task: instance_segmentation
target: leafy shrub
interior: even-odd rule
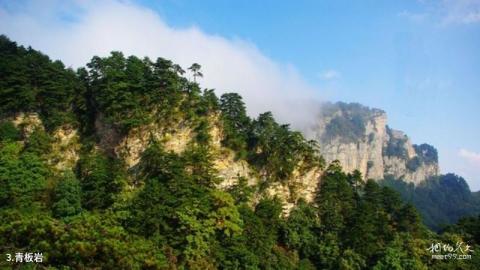
[[[427,164],[438,163],[438,153],[436,149],[432,146],[428,144],[423,144],[419,145],[414,145],[414,148],[421,161]]]
[[[374,116],[385,112],[377,109],[372,109],[357,103],[350,103],[338,102],[334,104],[327,103],[323,105],[322,112],[323,117],[328,117],[337,114],[327,125],[322,139],[328,141],[338,137],[344,142],[355,142],[364,138],[366,129],[366,123]],[[368,138],[370,143],[374,139],[373,134],[370,134]]]
[[[397,138],[392,135],[393,134],[391,129],[387,126],[387,134],[388,134],[390,138],[388,142],[387,141],[387,145],[383,150],[383,155],[385,155],[391,157],[398,157],[404,159],[408,158],[408,154],[405,145],[407,141],[407,137],[405,136],[402,138]]]
[[[63,177],[57,185],[54,190],[54,202],[52,206],[53,216],[56,217],[66,217],[75,215],[81,212],[81,187],[79,182],[71,171],[67,171],[63,173]]]
[[[328,141],[333,139],[339,137],[344,141],[350,142],[354,142],[364,137],[365,131],[365,121],[360,115],[354,115],[350,117],[346,116],[336,116],[327,124],[323,139]]]
[[[368,161],[367,164],[367,170],[371,169],[374,165],[374,162],[372,161]]]
[[[114,159],[106,156],[100,153],[91,153],[84,156],[78,161],[77,168],[77,174],[80,181],[82,192],[82,206],[88,210],[99,209],[104,209],[110,206],[114,202],[115,196],[119,193],[123,186],[124,182],[124,177],[120,161]]]
[[[81,86],[80,81],[71,69],[66,69],[64,65],[59,61],[53,61],[47,56],[30,48],[27,49],[11,41],[6,36],[0,35],[0,56],[2,60],[0,62],[0,114],[5,115],[10,115],[20,112],[38,112],[47,130],[52,130],[60,125],[74,121],[74,116],[71,112],[72,105],[75,94]]]
[[[3,141],[15,141],[20,140],[21,136],[21,132],[17,129],[13,123],[9,121],[4,121],[6,122],[0,122],[0,142]]]
[[[417,170],[421,165],[422,164],[421,160],[418,156],[411,159],[407,162],[406,167],[407,169],[413,172]]]

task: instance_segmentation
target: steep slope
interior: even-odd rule
[[[472,193],[466,181],[461,177],[454,174],[448,174],[428,179],[420,184],[416,186],[388,177],[379,184],[390,187],[400,193],[403,199],[408,202],[414,204],[422,216],[424,223],[430,228],[437,231],[446,225],[455,223],[461,218],[467,216],[475,216],[480,214],[480,206],[478,198],[478,193]]]
[[[409,139],[403,132],[391,129],[387,125],[387,115],[383,110],[373,109],[355,103],[349,104],[339,102],[335,104],[328,103],[323,105],[321,114],[316,123],[308,133],[319,142],[321,153],[328,162],[338,159],[346,171],[351,172],[358,169],[366,179],[383,179],[389,175],[397,179],[418,184],[426,179],[439,174],[437,150],[428,144],[412,145]]]
[[[308,202],[312,202],[320,182],[320,177],[323,171],[321,166],[314,166],[305,170],[301,169],[302,165],[298,165],[298,168],[294,169],[291,175],[281,181],[269,181],[263,170],[257,167],[246,159],[239,159],[235,151],[225,146],[222,142],[225,136],[223,124],[220,113],[215,113],[204,118],[208,124],[207,132],[209,139],[208,143],[211,154],[211,162],[216,176],[221,180],[216,186],[221,189],[226,190],[238,184],[240,178],[246,179],[248,185],[256,187],[262,185],[266,189],[258,192],[257,200],[264,196],[279,197],[284,204],[285,214],[291,209],[300,198]],[[180,155],[184,153],[193,145],[197,144],[198,131],[195,131],[195,124],[187,121],[181,121],[177,123],[170,123],[168,127],[161,124],[151,124],[134,128],[129,131],[127,135],[121,136],[115,130],[106,130],[104,126],[97,121],[97,136],[99,140],[99,147],[103,149],[110,149],[115,157],[124,161],[127,170],[134,170],[141,160],[142,155],[153,141],[161,143],[166,151],[171,151]],[[119,136],[115,141],[111,138]]]

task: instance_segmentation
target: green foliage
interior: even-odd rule
[[[381,188],[373,181],[369,179],[364,188],[364,194],[362,199],[359,204],[359,211],[355,213],[352,222],[353,226],[349,235],[352,240],[352,245],[357,252],[362,255],[367,257],[375,257],[381,250],[385,248],[384,243],[391,240],[393,236],[393,231],[389,230],[389,223],[393,223],[385,209],[382,209],[382,205],[383,201]]]
[[[37,213],[26,215],[14,210],[0,211],[0,243],[8,243],[8,246],[0,245],[0,252],[3,254],[14,251],[22,251],[29,252],[38,251],[43,253],[43,267],[57,267],[63,269],[63,267],[70,267],[78,269],[90,269],[100,267],[110,269],[164,269],[167,263],[163,252],[149,241],[128,233],[108,215],[83,214],[75,217],[67,223],[54,219],[43,213]],[[0,266],[6,262],[2,260]]]
[[[199,123],[195,129],[194,131],[196,132],[196,140],[199,144],[204,145],[208,145],[211,139],[211,136],[209,132],[210,128],[210,126],[208,122],[208,120],[204,119],[200,121],[199,122]]]
[[[249,186],[248,184],[248,180],[244,177],[238,177],[238,182],[227,189],[227,190],[235,200],[236,204],[240,205],[241,204],[247,204],[251,201],[253,194],[254,196],[255,189],[253,186]]]
[[[89,85],[94,96],[94,101],[102,112],[105,114],[106,120],[112,124],[118,125],[121,130],[126,131],[131,128],[146,122],[145,115],[141,113],[142,106],[146,106],[148,104],[142,104],[143,98],[141,97],[146,81],[142,80],[142,76],[144,72],[152,72],[146,68],[147,64],[135,57],[125,58],[123,54],[119,52],[112,52],[111,56],[106,58],[94,57],[88,65],[89,71]],[[149,76],[145,73],[145,77]]]
[[[71,109],[75,93],[81,86],[73,71],[65,68],[63,64],[59,61],[52,62],[47,56],[30,48],[26,49],[22,46],[18,46],[6,37],[2,35],[0,39],[0,115],[11,115],[20,112],[39,112],[45,126],[48,130],[52,130],[62,124],[75,122]]]
[[[428,144],[423,144],[419,145],[413,145],[415,150],[421,161],[427,164],[438,163],[438,153],[436,149],[432,146]]]
[[[57,185],[54,190],[54,198],[52,208],[53,216],[59,218],[71,216],[78,214],[81,210],[81,187],[79,181],[75,177],[74,172],[67,171],[63,173],[63,177]]]
[[[438,231],[442,226],[455,223],[463,216],[475,215],[480,213],[480,208],[477,201],[471,192],[466,182],[463,178],[453,174],[448,174],[429,179],[420,185],[416,186],[391,178],[385,179],[382,184],[390,187],[399,192],[404,200],[413,204],[420,213],[425,224],[432,229]]]
[[[124,177],[123,179],[121,164],[117,161],[107,157],[105,155],[98,153],[91,153],[84,156],[78,163],[77,173],[79,178],[82,192],[82,206],[88,210],[99,209],[104,209],[110,206],[114,202],[116,194],[120,192],[124,184]]]
[[[26,152],[32,153],[38,156],[42,156],[46,155],[51,152],[51,143],[53,139],[53,138],[43,130],[42,129],[37,127],[33,131],[29,136],[26,142],[25,149]]]
[[[250,120],[246,114],[246,108],[241,96],[235,93],[226,93],[221,96],[220,103],[220,108],[222,113],[223,129],[225,134],[221,143],[237,152],[237,158],[246,158],[247,154],[247,145],[248,133],[250,129]]]
[[[49,172],[47,167],[38,155],[31,152],[22,152],[22,145],[17,142],[6,143],[0,146],[0,207],[15,207],[19,208],[30,207],[40,204],[43,194],[43,192],[46,188]]]
[[[224,239],[233,237],[242,231],[240,215],[231,196],[227,193],[214,189],[213,184],[215,179],[205,148],[195,149],[188,152],[183,156],[165,152],[159,144],[153,144],[143,155],[140,168],[142,177],[145,182],[144,188],[132,202],[130,206],[131,217],[125,222],[130,229],[147,237],[151,237],[155,242],[165,244],[183,252],[181,261],[189,266],[206,263],[213,250],[212,247],[218,243],[217,237]]]
[[[394,136],[393,135],[393,131],[387,125],[387,127],[386,131],[390,138],[387,143],[387,145],[383,150],[383,155],[385,155],[391,157],[398,157],[403,159],[407,159],[408,158],[408,154],[405,145],[407,141],[407,137],[403,136],[402,138],[398,138]]]
[[[193,73],[194,80],[196,83],[196,78],[199,77],[203,77],[203,75],[200,71],[201,67],[202,66],[197,63],[193,63],[188,69]]]
[[[21,132],[17,129],[13,123],[9,121],[4,121],[6,122],[0,122],[0,142],[5,141],[16,141],[20,140],[21,136]]]
[[[457,233],[463,236],[463,239],[469,243],[475,245],[480,246],[480,215],[475,217],[471,216],[472,217],[465,217],[460,219],[457,224],[451,225],[445,228],[443,232],[452,233]]]
[[[333,233],[338,233],[343,231],[348,222],[348,219],[353,215],[354,199],[354,194],[351,185],[349,184],[347,176],[343,172],[338,162],[333,162],[327,169],[322,180],[320,191],[317,196],[317,202],[319,209],[320,220],[322,221],[322,231]]]
[[[312,141],[306,141],[300,132],[291,131],[289,125],[279,125],[275,120],[270,112],[261,114],[256,120],[252,121],[246,114],[246,109],[241,97],[235,93],[229,93],[222,95],[220,101],[220,107],[222,114],[224,137],[222,143],[236,152],[238,158],[245,158],[265,176],[268,182],[277,181],[282,181],[290,177],[295,169],[305,170],[317,166],[323,167],[323,161],[319,155],[318,146]]]
[[[328,103],[323,105],[322,112],[324,116],[330,116],[336,114],[327,124],[325,128],[325,132],[322,139],[326,141],[330,141],[336,138],[340,138],[343,142],[354,142],[364,138],[366,130],[366,124],[372,116],[382,111],[373,109],[361,105],[357,103],[349,103],[337,102],[339,103],[332,104]],[[369,141],[373,140],[372,134],[369,135]]]
[[[421,228],[420,223],[421,222],[419,214],[415,208],[412,204],[407,204],[402,207],[396,210],[397,220],[398,218],[397,224],[398,230],[404,232],[408,232],[412,235],[417,236],[420,232]]]
[[[382,255],[381,259],[377,262],[373,268],[375,270],[392,270],[415,269],[427,269],[426,266],[421,263],[418,258],[415,258],[415,255],[411,253],[411,248],[407,246],[408,242],[401,239],[397,236],[386,248]]]
[[[417,155],[413,158],[408,161],[406,165],[407,169],[411,171],[416,171],[421,165],[426,164],[437,164],[438,162],[438,156],[437,151],[433,146],[426,144],[423,144],[419,145],[413,145],[414,148]]]
[[[409,171],[413,172],[417,170],[422,164],[421,159],[417,156],[411,159],[407,162],[406,167]]]
[[[283,240],[288,248],[296,250],[302,258],[314,258],[318,249],[319,249],[318,244],[319,237],[317,233],[320,232],[321,224],[317,209],[301,200],[296,208],[294,208],[290,214],[283,230]]]
[[[339,263],[339,269],[344,270],[357,270],[364,269],[366,265],[365,258],[358,254],[353,250],[351,249],[346,249],[342,254]]]
[[[268,112],[260,115],[257,120],[253,121],[251,133],[249,140],[249,162],[258,168],[261,173],[265,176],[268,182],[277,181],[284,181],[290,177],[295,169],[307,169],[316,166],[323,167],[323,159],[319,156],[319,151],[316,144],[311,141],[306,141],[299,131],[291,131],[289,125],[279,125],[274,119],[272,113]],[[299,167],[302,161],[304,167]]]
[[[87,65],[88,73],[84,75],[91,104],[103,114],[106,122],[113,125],[125,133],[133,128],[150,123],[155,119],[154,110],[157,117],[168,121],[173,119],[181,112],[175,111],[181,105],[182,111],[189,120],[194,114],[194,107],[200,103],[200,90],[197,85],[189,82],[180,75],[184,73],[180,67],[165,59],[159,58],[154,62],[147,58],[142,60],[134,56],[126,57],[120,52],[112,52],[110,56],[105,58],[95,57]],[[207,105],[211,105],[212,100],[211,93],[207,93],[208,99]]]
[[[220,102],[213,89],[205,89],[203,95],[202,104],[201,108],[205,108],[204,115],[208,112],[215,112],[219,110],[220,108]],[[202,113],[202,110],[198,112]]]
[[[329,122],[325,128],[324,140],[331,140],[337,137],[341,137],[343,139],[347,141],[355,141],[360,138],[362,138],[365,134],[365,126],[364,119],[357,115],[354,115],[348,118],[344,116],[336,116]]]

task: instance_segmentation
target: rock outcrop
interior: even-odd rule
[[[147,148],[150,141],[154,140],[162,143],[166,150],[180,154],[186,150],[189,144],[194,142],[195,133],[193,128],[187,123],[180,122],[174,125],[169,125],[168,130],[160,125],[153,124],[133,129],[125,136],[119,138],[118,133],[99,119],[96,124],[97,132],[102,149],[108,151],[124,160],[127,167],[132,168],[137,165],[143,152]],[[238,183],[239,178],[243,178],[247,180],[248,185],[253,186],[261,182],[262,178],[249,164],[246,160],[236,159],[235,152],[223,146],[221,142],[223,135],[223,128],[219,119],[219,115],[213,115],[208,118],[209,126],[210,144],[213,158],[212,163],[214,168],[217,172],[217,176],[223,180],[216,186],[221,189],[227,189]],[[296,170],[290,178],[283,182],[272,183],[265,191],[266,195],[279,197],[284,203],[284,212],[288,213],[298,200],[301,198],[308,202],[313,201],[319,184],[322,171],[316,167],[306,171]]]
[[[323,171],[319,168],[313,168],[305,172],[301,173],[297,170],[295,170],[291,178],[287,181],[283,183],[279,182],[273,183],[266,191],[268,195],[272,197],[276,196],[282,199],[284,203],[284,213],[288,214],[293,207],[295,206],[299,199],[303,199],[307,202],[313,202],[317,193],[320,184],[321,178]]]
[[[12,122],[15,126],[21,130],[22,134],[23,137],[27,137],[37,128],[44,129],[43,124],[38,114],[36,113],[24,113],[22,112],[18,114],[11,118],[7,118],[7,120],[12,121]]]
[[[387,125],[387,115],[383,110],[373,109],[357,104],[336,103],[324,105],[322,112],[312,130],[306,133],[319,142],[321,152],[328,163],[338,159],[345,171],[350,172],[358,169],[366,179],[382,179],[389,176],[409,182],[418,183],[432,176],[438,175],[439,171],[437,153],[434,147],[424,144],[414,146],[403,132],[391,129]]]
[[[100,114],[96,116],[95,127],[97,142],[96,146],[97,150],[122,159],[127,169],[133,169],[139,162],[142,154],[152,141],[160,142],[166,150],[179,154],[183,153],[191,143],[195,143],[195,132],[192,123],[181,121],[166,126],[159,123],[153,123],[132,129],[126,134],[121,134],[116,128],[105,121],[104,116]],[[227,189],[238,183],[239,178],[246,178],[248,186],[256,186],[265,180],[246,160],[236,158],[235,152],[222,145],[223,129],[219,114],[208,117],[211,152],[214,158],[212,162],[214,168],[217,172],[217,176],[223,180],[216,186],[221,189]],[[318,166],[305,170],[296,169],[289,179],[279,182],[273,182],[262,192],[255,195],[257,202],[262,196],[279,197],[284,203],[284,213],[288,214],[300,198],[310,203],[314,200],[323,171]],[[51,146],[52,150],[48,158],[48,163],[59,172],[74,168],[78,160],[81,146],[79,131],[70,125],[64,125],[50,132],[52,136]],[[27,137],[37,128],[45,131],[44,125],[37,113],[21,113],[9,119],[22,131],[22,136]]]
[[[80,138],[78,134],[78,130],[73,128],[69,126],[62,126],[53,132],[53,136],[54,140],[52,143],[52,156],[50,159],[51,164],[54,165],[57,170],[61,171],[69,169],[75,168],[76,164],[79,159],[79,154],[81,146],[80,143]]]
[[[52,131],[51,152],[47,158],[50,165],[52,165],[56,170],[61,171],[74,168],[79,158],[80,144],[79,139],[78,130],[68,125],[63,125]],[[6,120],[11,121],[15,126],[21,130],[22,136],[25,140],[27,138],[37,129],[45,131],[44,125],[38,113],[24,113],[22,112],[11,118],[6,118]]]

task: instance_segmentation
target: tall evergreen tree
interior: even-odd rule
[[[53,216],[58,218],[72,216],[80,213],[81,209],[81,187],[79,182],[71,171],[65,171],[62,178],[55,188],[54,192],[54,196],[53,200],[54,202],[52,206]]]

